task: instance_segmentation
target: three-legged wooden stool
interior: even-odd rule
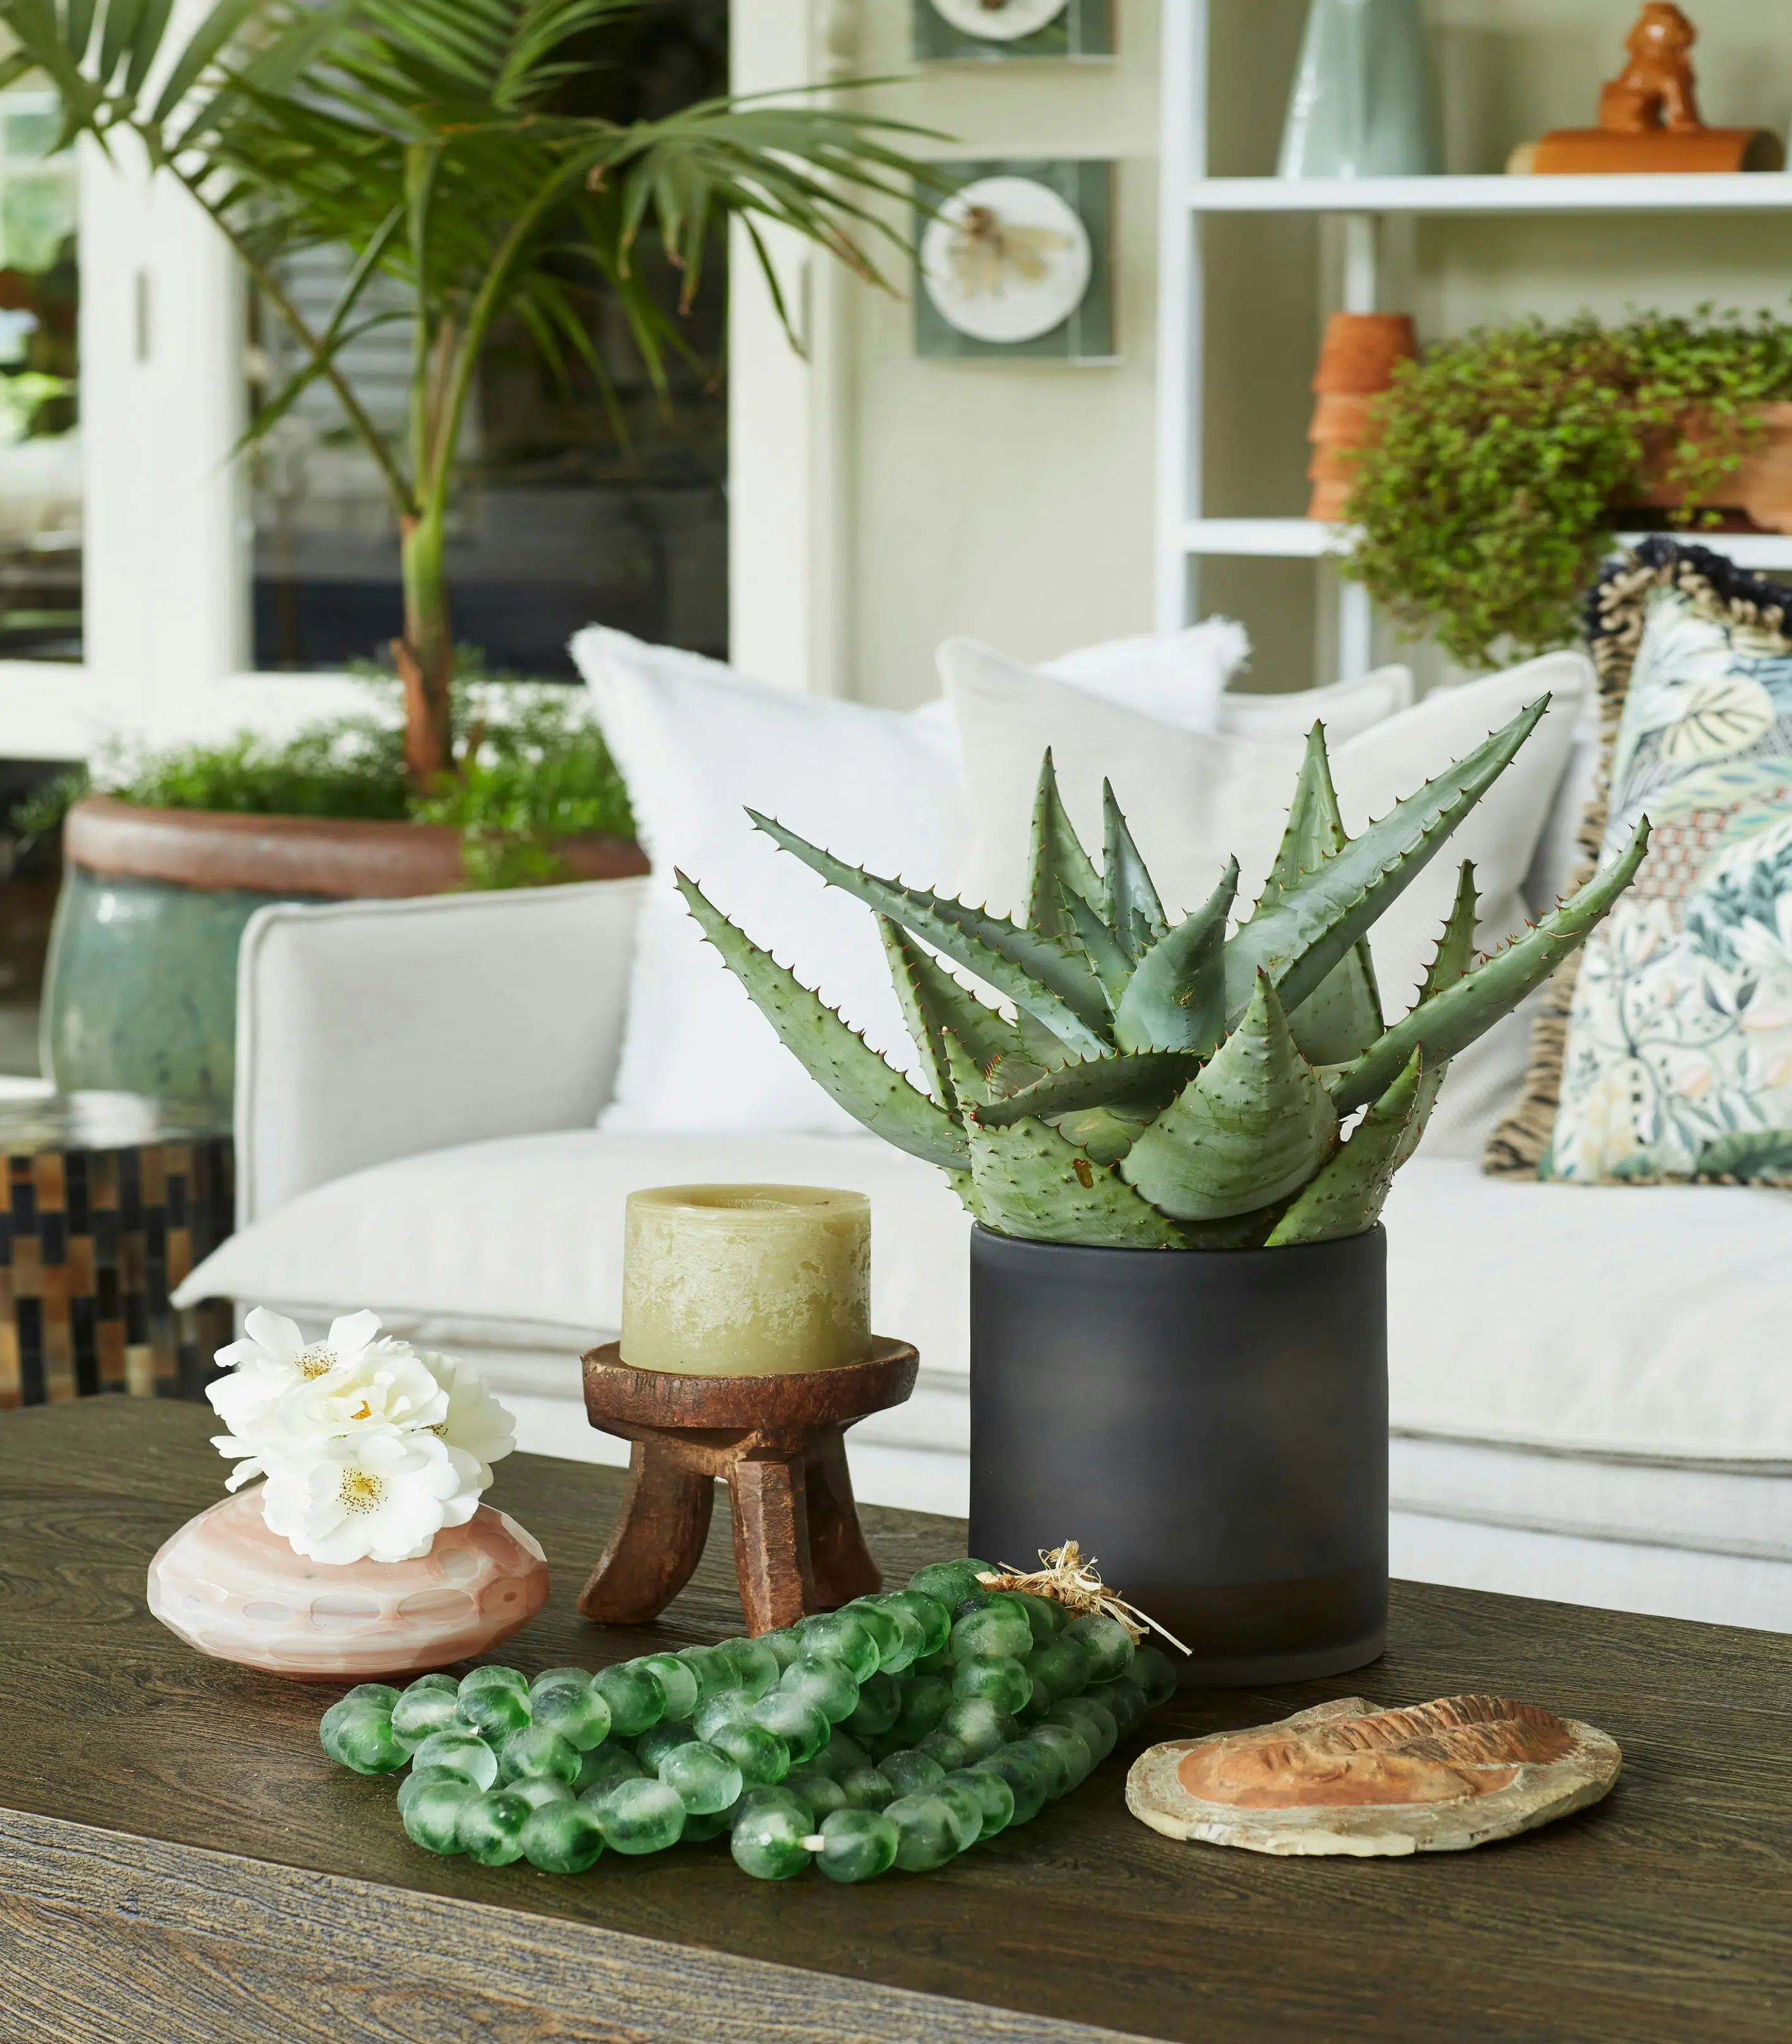
[[[912,1345],[875,1338],[867,1361],[831,1370],[773,1376],[713,1377],[635,1369],[621,1361],[617,1343],[595,1348],[583,1357],[585,1403],[591,1425],[632,1442],[629,1490],[610,1540],[578,1602],[586,1617],[614,1623],[642,1623],[656,1616],[689,1580],[703,1553],[718,1477],[729,1482],[740,1599],[750,1635],[788,1626],[808,1612],[833,1608],[879,1588],[882,1578],[860,1531],[844,1448],[844,1429],[871,1413],[902,1403],[913,1390],[919,1358]]]

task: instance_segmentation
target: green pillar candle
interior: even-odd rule
[[[634,1192],[627,1204],[621,1359],[633,1367],[703,1375],[771,1375],[837,1367],[869,1357],[870,1208],[867,1197],[857,1192],[771,1185],[717,1185],[668,1187]]]

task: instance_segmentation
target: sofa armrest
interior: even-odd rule
[[[265,908],[250,919],[241,943],[239,966],[235,1116],[239,1225],[266,1215],[311,1187],[388,1159],[500,1135],[589,1126],[610,1096],[617,1062],[642,880],[625,879],[525,890]]]

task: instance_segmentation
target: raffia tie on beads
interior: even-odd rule
[[[1191,1650],[1156,1621],[1116,1595],[1102,1581],[1096,1563],[1083,1557],[1079,1543],[1071,1539],[1054,1550],[1038,1550],[1043,1567],[1036,1572],[1022,1573],[1007,1564],[998,1570],[979,1572],[978,1582],[991,1591],[1010,1591],[1048,1597],[1080,1615],[1098,1613],[1109,1616],[1125,1627],[1136,1646],[1148,1631],[1155,1632],[1186,1655]]]

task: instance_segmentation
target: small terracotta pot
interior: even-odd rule
[[[1309,518],[1332,523],[1343,519],[1354,482],[1357,457],[1378,436],[1372,405],[1375,398],[1390,386],[1397,363],[1418,354],[1415,324],[1407,314],[1339,314],[1332,317],[1312,386],[1318,398],[1307,437],[1315,450],[1307,474],[1313,486],[1307,513]]]

